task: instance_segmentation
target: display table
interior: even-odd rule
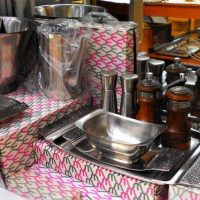
[[[164,1],[156,3],[150,2],[144,4],[144,15],[147,16],[163,16],[168,17],[183,18],[187,18],[200,19],[200,2],[194,1],[174,0],[170,0],[168,1]]]
[[[196,1],[175,0],[167,0],[169,1],[151,2],[144,2],[144,16],[163,16],[168,17],[187,18],[200,19],[200,2]],[[107,8],[109,12],[128,16],[129,4],[130,1],[126,0],[117,1],[115,0],[98,0],[96,4],[104,7]]]
[[[182,64],[183,64],[189,67],[195,67],[199,68],[200,66],[200,61],[196,60],[192,58],[181,58],[181,60]],[[157,54],[148,54],[151,58],[163,60],[171,62],[173,62],[174,58],[173,56],[169,56]]]

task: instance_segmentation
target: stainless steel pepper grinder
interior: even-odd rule
[[[101,103],[101,107],[105,110],[110,112],[117,113],[117,106],[116,91],[116,87],[117,77],[118,75],[116,71],[115,70],[105,71],[107,70],[102,70],[101,72],[102,90]]]
[[[136,74],[138,74],[139,78],[138,76],[139,81],[145,79],[145,77],[147,70],[148,63],[150,59],[150,57],[146,55],[141,55],[139,54],[137,58]]]
[[[121,75],[122,93],[122,97],[121,101],[120,114],[127,117],[134,118],[136,114],[137,110],[137,99],[136,92],[138,79],[138,75],[136,74],[128,73]]]

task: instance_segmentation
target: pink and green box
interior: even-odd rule
[[[33,166],[21,170],[10,177],[6,179],[6,183],[8,190],[25,198],[29,200],[87,200],[119,200],[122,198],[117,197],[102,190],[80,181],[72,177],[68,177],[53,170],[37,164],[34,164]]]
[[[178,185],[170,185],[169,190],[169,200],[200,200],[200,192],[199,188],[192,188],[188,186]]]
[[[1,171],[4,176],[9,176],[22,169],[26,166],[30,166],[34,163],[33,143],[38,140],[38,130],[59,119],[63,117],[70,114],[74,110],[76,110],[85,105],[90,103],[90,96],[87,94],[82,95],[81,97],[67,102],[61,101],[54,101],[45,97],[38,93],[31,94],[25,88],[21,88],[16,91],[9,94],[9,96],[21,102],[25,102],[29,105],[29,109],[20,114],[5,121],[0,123],[0,159]]]
[[[92,101],[93,105],[99,107],[101,103],[101,92],[102,90],[100,74],[101,70],[116,70],[120,76],[125,72],[133,72],[134,66],[134,53],[136,53],[136,25],[132,22],[119,22],[112,25],[108,24],[91,24],[92,32],[89,42],[89,46],[87,60],[87,66],[91,73],[90,83],[92,96]],[[117,94],[118,107],[120,105],[121,93],[122,91],[120,81],[118,78],[116,90]]]
[[[78,156],[75,156],[60,149],[44,141],[39,141],[34,144],[34,147],[38,164],[45,166],[65,175],[76,178],[76,179],[94,186],[111,193],[117,196],[122,198],[123,200],[134,199],[156,200],[160,199],[167,200],[168,187],[164,186],[158,185],[131,177],[118,172],[119,171],[111,169],[108,167],[104,167],[82,158]]]

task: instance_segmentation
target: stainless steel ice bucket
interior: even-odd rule
[[[9,17],[0,17],[0,56],[0,93],[6,93],[13,89],[16,84],[22,80],[27,74],[32,66],[28,65],[33,61],[33,63],[35,58],[36,52],[36,46],[32,46],[34,41],[36,35],[34,35],[36,29],[36,25],[34,21],[23,18]],[[13,83],[18,82],[15,84]]]
[[[69,27],[61,26],[66,23],[60,19],[56,21],[48,24],[46,30],[45,27],[46,25],[44,24],[43,28],[39,28],[39,37],[40,67],[41,83],[40,85],[42,90],[45,95],[56,100],[69,100],[77,97],[83,92],[85,83],[82,83],[82,78],[85,67],[85,57],[86,59],[88,37],[81,35],[81,31],[75,28],[76,19],[70,22],[73,27]],[[59,24],[60,20],[62,22]]]
[[[106,12],[106,9],[102,7],[98,6],[90,5],[70,4],[56,4],[54,5],[50,5],[36,6],[35,9],[35,16],[39,17],[48,18],[73,18],[75,19],[80,18],[86,15],[87,13],[92,12]]]

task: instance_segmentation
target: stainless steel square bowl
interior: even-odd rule
[[[43,3],[43,5],[35,7],[35,16],[41,18],[68,18],[79,19],[82,17],[83,17],[90,12],[106,12],[106,9],[102,7],[98,6],[90,5],[72,4],[63,4],[45,5]]]
[[[133,119],[122,116],[109,112],[107,112],[101,109],[99,109],[92,112],[80,119],[76,122],[76,126],[81,129],[85,132],[89,141],[99,149],[103,152],[109,153],[111,152],[119,155],[123,157],[131,157],[131,159],[136,159],[143,155],[150,147],[154,142],[155,138],[161,134],[165,130],[165,126],[156,124],[148,123]]]

